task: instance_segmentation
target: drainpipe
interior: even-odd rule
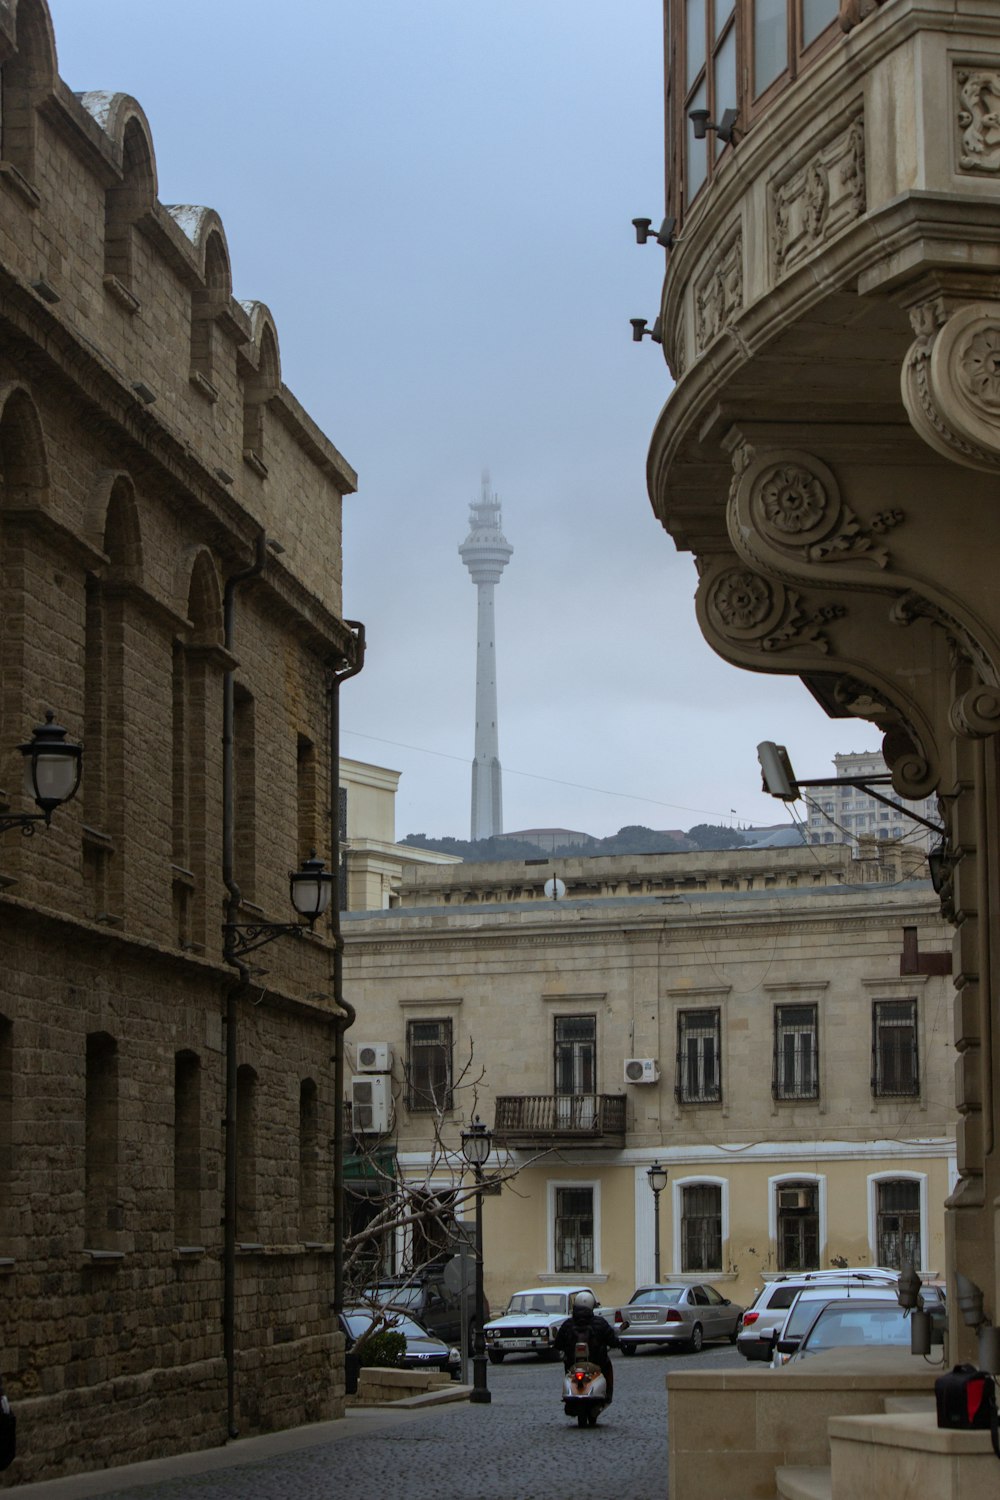
[[[333,1314],[340,1313],[344,1304],[344,1256],[343,1235],[344,1213],[344,1035],[356,1018],[356,1011],[343,996],[343,940],[340,915],[340,882],[342,830],[340,824],[340,715],[339,692],[341,683],[361,672],[365,656],[365,628],[359,621],[344,621],[354,635],[355,645],[352,664],[345,658],[342,665],[331,669],[328,681],[330,769],[330,856],[337,883],[332,909],[333,962],[332,987],[337,1013],[335,1017],[333,1173],[332,1211],[334,1250]]]
[[[235,1282],[236,1260],[237,1107],[237,1036],[238,1000],[246,993],[249,970],[230,949],[224,938],[223,958],[237,971],[237,979],[227,988],[225,1020],[226,1038],[225,1079],[224,1150],[223,1340],[227,1377],[227,1435],[230,1440],[240,1435],[235,1420]],[[222,871],[226,892],[226,924],[238,922],[242,895],[234,877],[234,829],[235,823],[234,788],[234,673],[232,665],[227,665],[224,677],[223,732],[223,836]],[[262,532],[257,538],[254,563],[230,577],[225,584],[223,606],[224,648],[232,656],[235,591],[239,585],[263,573],[266,560],[266,535]]]

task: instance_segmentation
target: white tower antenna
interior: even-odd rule
[[[501,775],[498,734],[494,608],[494,589],[514,550],[502,534],[499,497],[491,493],[489,470],[483,470],[481,499],[470,504],[470,532],[458,551],[478,591],[475,755],[472,766],[471,840],[486,839],[503,831]]]

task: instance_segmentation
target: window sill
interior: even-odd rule
[[[10,1274],[16,1269],[16,1260],[12,1257],[0,1257],[0,1275]]]
[[[258,453],[253,448],[245,448],[242,455],[245,464],[262,479],[268,476],[268,467]]]
[[[121,1251],[89,1248],[82,1249],[82,1255],[93,1264],[116,1265],[125,1260],[125,1252]]]
[[[174,1260],[182,1260],[189,1261],[203,1258],[207,1253],[206,1247],[199,1245],[180,1245],[174,1247],[173,1256]]]
[[[590,1283],[596,1285],[602,1285],[610,1279],[610,1273],[591,1271],[547,1271],[536,1273],[538,1285],[565,1285],[577,1281]]]
[[[26,203],[33,208],[39,207],[41,203],[41,198],[38,191],[10,161],[0,161],[0,179]]]
[[[189,381],[191,385],[203,399],[210,403],[216,403],[219,399],[219,392],[215,385],[199,371],[195,370],[190,372]]]
[[[117,276],[110,274],[103,276],[103,285],[110,296],[129,314],[134,315],[140,311],[141,303]]]

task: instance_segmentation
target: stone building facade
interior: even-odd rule
[[[959,1178],[946,1212],[952,1357],[978,1361],[977,1332],[1000,1319],[1000,1091],[997,1087],[1000,942],[1000,610],[997,591],[1000,401],[995,352],[1000,345],[1000,245],[993,230],[1000,201],[1000,141],[997,130],[1000,17],[984,0],[816,0],[783,8],[742,0],[718,4],[666,0],[667,258],[657,333],[675,383],[654,431],[647,470],[652,507],[676,545],[695,554],[699,576],[696,609],[703,635],[726,660],[752,670],[797,674],[831,718],[865,717],[880,728],[894,795],[908,801],[935,796],[944,839],[934,870],[944,913],[954,925],[952,1022]],[[871,1474],[922,1474],[930,1462],[922,1434],[878,1428],[880,1437],[856,1437]],[[953,1293],[965,1278],[967,1318]],[[947,1453],[960,1474],[961,1443]]]
[[[330,934],[278,939],[233,1005],[234,969],[223,962],[223,689],[233,686],[234,866],[243,922],[291,921],[287,876],[313,848],[330,860],[330,678],[357,662],[357,636],[341,619],[341,504],[357,477],[282,381],[277,330],[264,303],[235,301],[224,225],[211,209],[159,202],[153,141],[140,104],[124,94],[73,94],[58,76],[51,22],[44,0],[10,0],[0,7],[0,784],[3,809],[22,810],[19,745],[48,707],[84,746],[82,788],[34,839],[8,832],[0,843],[0,1369],[20,1416],[20,1454],[9,1476],[15,1483],[162,1454],[337,1413],[343,1396],[339,1339],[332,1320],[331,1143],[335,1115]],[[236,1133],[233,1181],[224,1173],[226,1130]],[[226,1214],[236,1229],[232,1265],[223,1250]]]
[[[647,1170],[658,1159],[671,1173],[660,1207],[661,1274],[713,1281],[733,1300],[746,1302],[763,1278],[800,1265],[871,1264],[911,1256],[927,1272],[939,1272],[944,1261],[943,1203],[955,1179],[947,934],[921,855],[872,843],[859,860],[844,846],[522,861],[411,870],[394,911],[349,914],[344,922],[346,984],[358,1016],[347,1049],[383,1042],[394,1111],[381,1146],[394,1143],[401,1173],[449,1192],[455,1184],[434,1135],[454,1144],[475,1110],[495,1133],[493,1165],[519,1169],[514,1185],[484,1199],[485,1289],[495,1307],[518,1287],[588,1278],[605,1301],[617,1304],[654,1273],[656,1226]],[[404,1264],[411,1248],[404,1239],[386,1249]],[[457,1084],[471,1056],[475,1091]],[[544,894],[554,875],[566,889],[558,900]],[[440,1112],[429,1107],[428,1088],[444,1103]]]

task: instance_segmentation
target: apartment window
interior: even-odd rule
[[[874,1095],[881,1097],[913,1096],[919,1094],[919,1074],[916,999],[873,1001],[872,1056],[872,1090]]]
[[[452,1024],[450,1019],[434,1020],[415,1020],[407,1022],[407,1108],[411,1111],[439,1111],[452,1109]]]
[[[201,1241],[201,1107],[200,1096],[201,1074],[199,1057],[191,1051],[179,1051],[175,1056],[174,1107],[174,1233],[176,1243],[192,1245]]]
[[[922,1255],[920,1228],[920,1182],[912,1179],[892,1179],[876,1182],[876,1223],[878,1264],[888,1268],[901,1269],[907,1262],[919,1269]]]
[[[248,1065],[241,1065],[237,1071],[236,1151],[237,1159],[236,1182],[236,1234],[240,1240],[255,1240],[257,1231],[257,1073]]]
[[[773,1095],[778,1099],[812,1099],[818,1097],[817,1042],[817,1007],[813,1005],[780,1005],[775,1008],[774,1023]]]
[[[594,1253],[594,1191],[591,1187],[569,1188],[556,1188],[555,1215],[555,1271],[560,1272],[591,1272],[595,1270]]]
[[[313,1079],[305,1079],[300,1082],[299,1100],[299,1239],[310,1241],[319,1239],[319,1116],[317,1087]]]
[[[817,1184],[808,1182],[780,1184],[777,1188],[777,1231],[778,1269],[785,1272],[819,1269],[819,1221]]]
[[[719,1102],[721,1098],[720,1057],[720,1013],[718,1009],[681,1012],[678,1017],[677,1096],[681,1102]]]
[[[568,1096],[596,1093],[596,1015],[556,1017],[554,1025],[554,1074],[556,1095]]]
[[[681,1269],[685,1272],[721,1271],[722,1267],[722,1189],[720,1185],[707,1183],[685,1186],[682,1190],[681,1250]]]
[[[690,111],[707,109],[712,120],[719,121],[726,109],[738,109],[735,0],[685,0],[684,117],[686,132],[685,202],[690,203],[706,181],[725,143],[712,130],[699,140],[695,137]]]
[[[118,1095],[118,1055],[116,1040],[105,1032],[88,1034],[86,1042],[85,1145],[85,1232],[87,1248],[102,1249],[114,1248],[113,1233],[122,1228],[122,1209],[118,1194],[119,1140]]]

